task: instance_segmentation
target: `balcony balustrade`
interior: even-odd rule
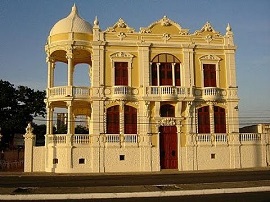
[[[191,92],[191,89],[189,88],[184,87],[168,86],[148,86],[150,87],[146,87],[146,92],[147,96],[150,96],[156,98],[160,98],[164,100],[171,100],[181,97],[185,97],[190,96]]]
[[[57,87],[49,88],[47,92],[47,94],[48,98],[52,98],[55,99],[55,98],[59,99],[69,97],[71,97],[83,99],[88,99],[91,95],[91,88],[87,87],[83,87],[67,86],[59,86]]]
[[[225,89],[221,89],[216,87],[206,87],[204,88],[196,88],[194,92],[195,96],[201,98],[205,100],[212,101],[220,100],[221,99],[225,96],[227,95],[227,93]]]

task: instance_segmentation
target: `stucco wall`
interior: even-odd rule
[[[36,147],[34,145],[33,150],[33,172],[44,172],[45,170],[45,148],[44,146]]]
[[[259,167],[267,166],[266,165],[266,159],[263,159],[263,149],[267,150],[266,149],[266,148],[267,147],[263,148],[259,145],[242,145],[241,147],[240,145],[241,163],[242,168]]]
[[[104,159],[105,165],[105,172],[131,172],[140,171],[140,149],[138,148],[121,148],[107,147],[104,153],[105,157]],[[120,155],[124,155],[124,160],[120,160]]]
[[[197,156],[198,166],[198,170],[220,169],[226,169],[230,168],[230,156],[229,147],[227,146],[221,146],[217,147],[213,146],[209,146],[205,147],[203,146],[197,148]]]

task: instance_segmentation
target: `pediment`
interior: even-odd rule
[[[211,24],[209,23],[211,22],[206,22],[204,26],[201,29],[194,32],[194,35],[203,36],[208,36],[206,35],[213,36],[222,37],[222,34],[221,36],[220,32],[215,31],[215,30]]]
[[[157,34],[161,34],[168,33],[166,34],[188,35],[189,30],[188,29],[184,29],[177,23],[173,21],[166,16],[163,17],[163,18],[157,21],[156,21],[147,27],[144,27],[140,28],[140,33],[146,33]]]
[[[128,25],[121,17],[112,27],[108,27],[105,32],[118,32],[127,33],[131,33],[135,32],[135,29],[128,26]]]

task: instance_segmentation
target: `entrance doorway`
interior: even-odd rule
[[[160,134],[160,163],[161,169],[177,169],[178,167],[178,159],[177,152],[178,154],[177,145],[177,130],[176,126],[160,126],[159,130]]]

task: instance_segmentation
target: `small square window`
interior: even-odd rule
[[[125,155],[120,155],[120,161],[125,160]]]
[[[85,159],[84,158],[80,158],[79,160],[79,164],[85,164]]]
[[[56,158],[53,159],[53,164],[58,164],[58,159]]]
[[[211,155],[211,159],[215,159],[215,154],[213,152]]]

